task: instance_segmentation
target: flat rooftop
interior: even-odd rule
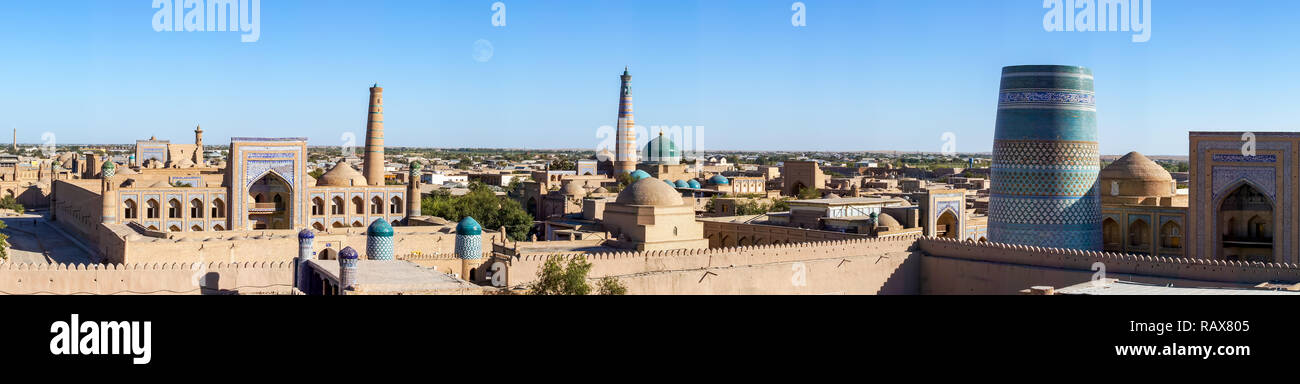
[[[420,294],[471,295],[484,293],[489,289],[456,278],[444,273],[403,260],[384,261],[372,260],[358,260],[357,278],[355,287],[355,294],[385,295]],[[339,265],[337,260],[309,260],[311,267],[328,278],[338,282]]]
[[[905,200],[898,198],[863,197],[852,197],[850,198],[811,199],[809,200],[798,200],[790,201],[789,204],[816,205],[845,205],[868,204],[878,204],[900,202],[906,202]]]
[[[1099,281],[1097,285],[1092,282],[1086,282],[1054,291],[1059,295],[1162,295],[1166,296],[1173,295],[1300,295],[1300,292],[1285,290],[1257,288],[1203,287],[1176,287],[1170,286],[1107,279]]]

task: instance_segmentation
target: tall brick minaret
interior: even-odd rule
[[[375,186],[385,185],[384,174],[384,151],[383,120],[383,89],[376,84],[370,88],[370,98],[367,128],[366,133],[366,143],[364,161],[364,175],[367,179],[368,185]]]
[[[197,125],[195,131],[195,142],[196,148],[192,160],[195,164],[196,167],[205,167],[205,162],[204,148],[203,141],[203,130],[201,129],[201,125]]]
[[[635,171],[637,162],[636,155],[636,135],[633,115],[632,98],[630,87],[631,76],[627,68],[621,77],[622,83],[621,88],[618,121],[616,131],[616,143],[614,163],[614,171],[616,175],[629,174]]]

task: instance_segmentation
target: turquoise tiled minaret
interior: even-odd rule
[[[393,239],[394,231],[392,226],[383,219],[376,219],[369,227],[367,231],[367,258],[371,260],[394,260],[394,244]]]
[[[459,222],[456,231],[456,237],[455,250],[457,257],[461,259],[476,260],[481,259],[483,253],[481,243],[482,228],[478,222],[472,217],[466,217]]]
[[[306,265],[308,261],[314,258],[313,245],[315,234],[309,229],[304,229],[298,234],[299,246],[299,254],[296,265],[298,273],[295,275],[297,278],[297,286],[300,291],[305,292],[309,292],[308,282],[309,276]]]
[[[357,273],[359,256],[355,249],[351,247],[346,247],[339,252],[339,289],[342,291],[355,287],[357,279]]]
[[[988,240],[992,242],[1048,247],[1093,250],[1102,250],[1101,215],[1097,182],[1100,169],[1093,74],[1088,68],[1072,66],[1054,66],[1034,65],[1003,68],[993,152],[988,223]]]

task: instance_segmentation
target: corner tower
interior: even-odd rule
[[[615,175],[629,174],[635,170],[637,161],[636,152],[636,136],[631,92],[630,87],[631,76],[626,67],[621,79],[621,85],[619,111],[616,132],[616,143],[614,165],[614,171]]]
[[[1009,66],[1003,69],[993,152],[988,223],[988,241],[1032,246],[1102,251],[1101,211],[1098,184],[1100,167],[1093,74],[1088,68],[1072,66]]]
[[[366,133],[366,138],[364,172],[368,185],[375,186],[384,185],[384,141],[383,108],[383,89],[376,84],[370,88],[370,99],[368,111],[368,119]]]

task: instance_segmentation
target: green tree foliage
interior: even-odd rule
[[[819,199],[821,196],[819,191],[815,188],[810,188],[806,187],[800,189],[797,193],[799,199],[805,200],[814,199]]]
[[[6,196],[0,200],[0,209],[12,210],[18,213],[25,213],[25,208],[22,204],[18,203],[14,197],[10,196]]]
[[[591,292],[591,288],[586,281],[586,277],[591,268],[591,264],[582,257],[577,257],[570,259],[567,264],[563,262],[563,257],[557,256],[551,256],[545,263],[539,273],[538,278],[531,287],[532,294],[539,295],[586,295]]]
[[[0,234],[0,260],[8,260],[7,249],[7,235]],[[4,221],[0,221],[0,229],[4,229],[8,227]]]
[[[597,295],[627,295],[627,288],[618,279],[611,277],[607,277],[600,279],[597,285]]]
[[[326,172],[324,168],[317,168],[310,172],[309,171],[309,175],[313,178],[319,180],[323,175]]]
[[[422,200],[422,213],[457,222],[468,216],[474,218],[487,230],[494,230],[504,226],[510,238],[517,241],[525,241],[534,224],[532,218],[518,202],[508,198],[496,196],[492,189],[481,183],[475,182],[470,184],[470,192],[462,196],[451,196],[448,192],[440,190]]]

